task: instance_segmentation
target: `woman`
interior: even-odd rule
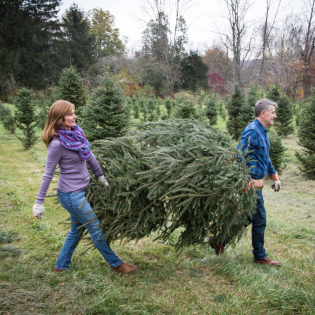
[[[115,272],[130,273],[136,270],[136,266],[124,263],[118,258],[108,245],[103,236],[104,235],[99,225],[100,223],[89,203],[86,199],[86,190],[89,184],[90,176],[86,166],[86,161],[93,171],[94,175],[103,186],[108,186],[101,169],[90,149],[90,145],[84,135],[83,131],[76,123],[77,116],[74,113],[75,106],[68,101],[58,100],[50,108],[45,126],[42,135],[42,139],[48,148],[47,158],[45,171],[36,201],[33,207],[33,213],[38,219],[42,219],[45,211],[43,203],[49,186],[58,163],[60,168],[57,193],[58,198],[60,203],[70,214],[72,224],[54,269],[55,273],[70,269],[71,256],[83,232],[83,224],[90,234],[94,244]]]

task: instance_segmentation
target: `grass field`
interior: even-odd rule
[[[177,254],[171,245],[152,241],[154,237],[144,239],[137,243],[130,243],[123,245],[115,244],[111,247],[124,261],[137,264],[139,268],[136,273],[129,275],[115,274],[96,250],[91,250],[80,256],[87,244],[81,243],[74,253],[71,271],[55,274],[53,269],[67,232],[67,212],[56,204],[54,198],[47,198],[45,202],[46,212],[43,220],[37,220],[32,214],[31,209],[39,188],[44,169],[47,150],[41,141],[31,150],[25,151],[14,135],[7,134],[0,124],[0,231],[16,231],[19,237],[9,245],[18,247],[21,251],[21,256],[15,256],[3,251],[4,245],[0,246],[0,314],[10,315],[59,314],[210,314],[315,314],[315,216],[314,203],[315,181],[307,180],[300,174],[294,152],[299,149],[296,136],[291,135],[285,139],[287,168],[281,176],[282,186],[280,193],[275,193],[270,187],[271,181],[267,179],[264,190],[265,204],[268,218],[265,241],[265,246],[269,256],[281,262],[281,268],[253,264],[250,230],[235,248],[228,248],[224,255],[216,256],[211,248],[190,247]],[[56,183],[52,183],[48,194],[53,193]],[[224,122],[219,120],[221,128]]]

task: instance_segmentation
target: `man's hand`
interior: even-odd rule
[[[104,175],[101,176],[97,177],[97,178],[99,182],[103,187],[107,187],[108,189],[109,185],[104,176]]]
[[[274,189],[275,192],[279,192],[281,187],[281,182],[278,176],[278,175],[277,171],[276,174],[273,174],[272,177],[274,181],[274,184],[271,185],[271,188]]]
[[[45,209],[44,205],[39,203],[36,203],[36,201],[33,207],[33,215],[39,219],[42,219],[44,215]]]

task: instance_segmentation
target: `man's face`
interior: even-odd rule
[[[276,115],[275,106],[272,106],[271,104],[268,111],[262,111],[261,114],[262,124],[266,127],[273,125],[273,120],[277,117]]]

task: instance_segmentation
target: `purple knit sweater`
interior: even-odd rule
[[[78,153],[62,146],[59,140],[54,139],[48,147],[48,151],[45,171],[36,201],[38,203],[44,203],[45,196],[54,174],[54,173],[58,163],[60,167],[60,170],[58,184],[58,189],[64,193],[84,190],[89,186],[90,176],[86,165],[86,161],[91,168],[96,178],[103,175],[101,168],[93,154],[86,160],[81,160]]]

